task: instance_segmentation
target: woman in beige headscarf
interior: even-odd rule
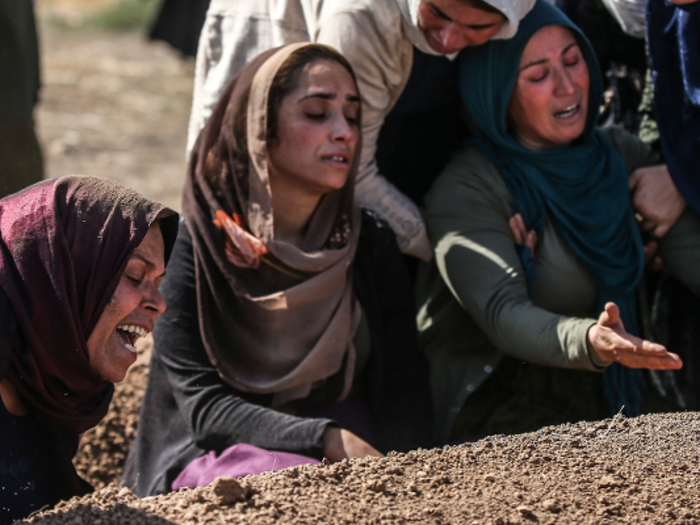
[[[417,349],[411,286],[393,233],[386,223],[352,203],[360,146],[361,102],[352,69],[344,58],[329,47],[313,44],[296,44],[262,54],[248,65],[230,82],[200,138],[191,160],[182,204],[185,219],[162,290],[170,307],[155,330],[155,349],[136,442],[128,459],[124,479],[140,496],[208,482],[219,474],[243,475],[310,461],[324,456],[332,460],[382,454],[378,451],[405,450],[429,444],[430,400],[426,368]]]

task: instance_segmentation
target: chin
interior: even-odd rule
[[[114,383],[119,383],[123,381],[126,377],[128,370],[132,365],[133,363],[126,366],[118,367],[114,367],[107,371],[103,374],[101,374],[102,379],[107,382]]]

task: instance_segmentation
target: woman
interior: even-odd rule
[[[0,523],[9,523],[45,506],[93,490],[77,474],[71,462],[77,450],[79,434],[96,425],[106,414],[115,382],[121,381],[136,358],[134,341],[150,332],[156,317],[165,310],[165,303],[157,289],[177,232],[177,215],[171,210],[107,179],[84,176],[67,176],[38,183],[25,190],[0,200],[0,318],[3,324],[0,339]]]
[[[492,38],[510,38],[517,32],[519,22],[533,6],[535,0],[276,0],[268,2],[233,2],[229,0],[212,0],[199,42],[188,146],[190,150],[228,81],[250,60],[267,49],[294,42],[310,41],[332,46],[346,57],[355,70],[363,102],[363,145],[358,169],[356,199],[362,205],[377,212],[395,230],[402,252],[429,261],[432,252],[418,204],[441,168],[466,135],[465,126],[456,118],[459,101],[453,57],[463,48],[482,44]]]
[[[127,460],[123,481],[142,496],[207,483],[217,475],[256,473],[262,469],[250,464],[262,459],[267,470],[323,457],[335,460],[427,445],[430,435],[430,395],[425,365],[418,351],[410,284],[392,231],[387,225],[352,202],[360,145],[361,106],[357,87],[348,61],[329,47],[313,44],[295,44],[263,54],[245,67],[229,84],[199,139],[184,190],[183,207],[186,224],[181,227],[173,261],[162,287],[170,308],[156,325],[154,352],[136,440]]]
[[[420,297],[419,330],[422,345],[431,362],[433,392],[436,402],[437,434],[441,441],[474,437],[490,433],[526,431],[569,420],[601,418],[625,405],[628,415],[642,411],[643,376],[635,368],[676,369],[682,366],[679,358],[662,347],[638,338],[634,291],[643,270],[643,248],[629,200],[629,174],[642,168],[663,171],[656,156],[645,145],[621,130],[595,130],[602,85],[592,48],[577,28],[553,6],[539,1],[514,39],[468,51],[462,60],[462,97],[480,129],[473,142],[454,159],[434,185],[427,200],[427,221],[436,252],[436,263],[423,271],[418,288]],[[667,270],[678,277],[695,293],[700,292],[700,281],[696,269],[700,261],[700,223],[697,216],[687,211],[657,244]],[[571,371],[566,369],[605,370],[602,375]]]

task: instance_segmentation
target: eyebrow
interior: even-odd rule
[[[475,30],[481,30],[490,28],[494,26],[496,22],[488,24],[459,24],[457,25]],[[445,13],[431,2],[428,2],[431,8],[442,18],[449,21],[457,23],[450,16]]]
[[[538,65],[549,61],[549,57],[533,61],[520,68],[519,71],[522,71],[532,66]],[[560,55],[565,55],[573,46],[578,46],[578,42],[572,42],[567,46],[563,49]]]
[[[297,101],[301,102],[307,99],[312,98],[320,98],[326,100],[335,100],[338,96],[334,93],[327,93],[322,92],[318,93],[311,93],[304,96]],[[355,95],[346,95],[345,100],[351,102],[360,102],[361,100],[359,96]]]

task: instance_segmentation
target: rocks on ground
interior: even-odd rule
[[[379,524],[414,523],[492,525],[575,523],[580,524],[625,523],[700,524],[700,414],[694,413],[648,415],[630,420],[621,416],[600,422],[572,424],[546,428],[534,433],[512,436],[493,436],[472,444],[399,454],[380,459],[345,460],[339,463],[297,467],[238,480],[220,478],[210,486],[140,500],[128,490],[112,485],[89,496],[62,503],[49,512],[34,518],[33,523],[45,525],[92,523],[188,524],[192,523],[311,524]]]

